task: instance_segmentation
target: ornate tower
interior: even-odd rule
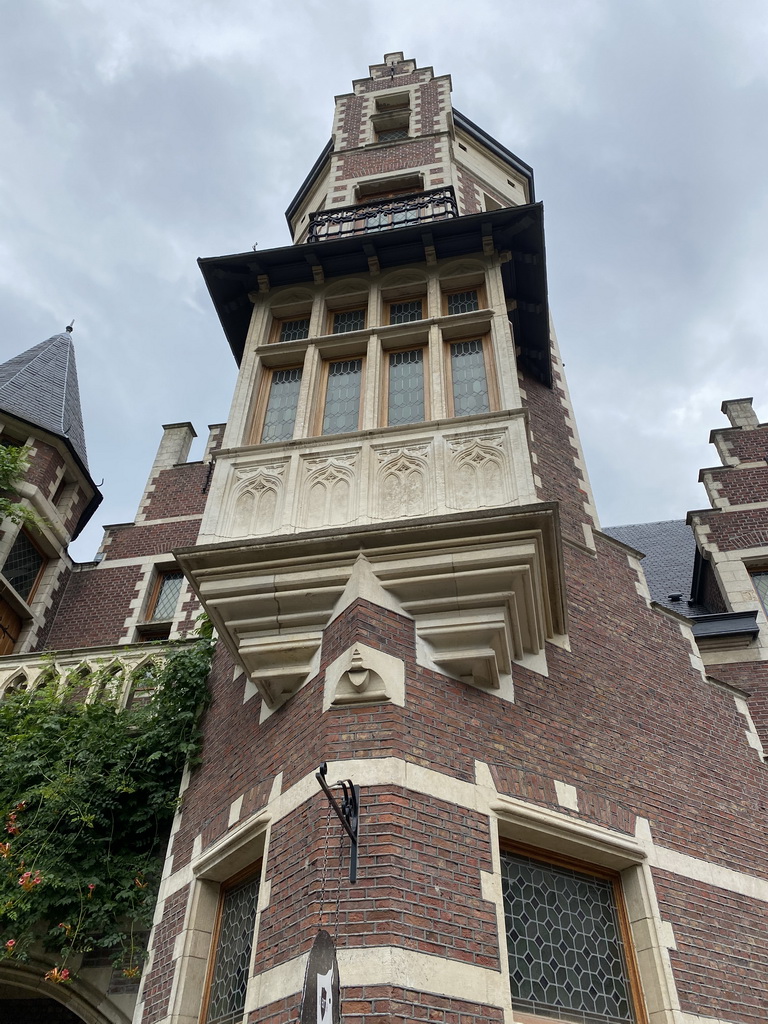
[[[69,328],[0,365],[0,444],[28,448],[29,468],[18,487],[23,504],[39,516],[39,526],[31,530],[22,525],[3,522],[0,538],[0,655],[37,650],[43,646],[72,566],[66,555],[67,544],[77,536],[102,500],[88,469],[73,342]]]
[[[756,872],[760,829],[746,828],[739,854],[723,855],[717,837],[739,814],[752,821],[765,770],[741,728],[729,693],[707,682],[682,618],[651,607],[636,552],[599,532],[548,312],[542,207],[534,201],[532,169],[451,107],[450,82],[396,52],[336,100],[333,136],[288,209],[293,246],[203,260],[200,266],[241,371],[197,542],[175,554],[220,634],[202,766],[190,775],[172,837],[137,1019],[146,1022],[282,1022],[297,1019],[309,948],[320,925],[336,937],[345,1021],[570,1021],[632,1024],[739,1018],[696,988],[696,973],[720,962],[715,939],[696,931],[693,886],[720,887],[719,912],[736,921],[735,877]],[[326,760],[329,780],[350,779],[360,790],[357,882],[349,882],[349,849],[315,777]]]

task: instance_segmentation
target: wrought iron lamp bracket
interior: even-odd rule
[[[357,864],[359,813],[359,801],[360,787],[353,784],[351,780],[341,780],[336,784],[342,787],[342,798],[340,806],[326,780],[327,770],[327,763],[323,762],[316,773],[316,777],[331,806],[351,841],[350,860],[350,883],[355,883],[357,878]]]

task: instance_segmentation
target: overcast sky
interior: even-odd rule
[[[768,277],[768,4],[761,0],[291,0],[0,0],[0,361],[60,331],[72,318],[91,473],[103,486],[105,501],[72,553],[83,561],[94,556],[103,523],[131,521],[165,423],[192,420],[199,434],[197,457],[209,423],[225,421],[235,377],[234,362],[197,268],[196,258],[288,244],[284,210],[330,135],[334,94],[345,93],[385,52],[399,50],[453,79],[454,105],[535,168],[537,196],[545,205],[550,301],[603,525],[674,518],[707,504],[697,471],[718,461],[707,442],[710,429],[724,424],[721,400],[753,395],[759,417],[768,418],[768,352],[763,313]]]

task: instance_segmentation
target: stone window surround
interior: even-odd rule
[[[675,941],[661,919],[647,853],[637,838],[514,798],[498,794],[491,802],[494,859],[493,874],[484,878],[484,895],[496,905],[501,962],[507,964],[506,929],[501,882],[500,853],[505,841],[527,847],[531,856],[555,855],[618,873],[632,942],[626,954],[634,958],[642,999],[634,991],[638,1024],[645,1024],[649,1019],[660,1024],[675,1024],[677,1001],[667,950]],[[520,1020],[547,1023],[550,1018],[543,1016],[522,1016]]]

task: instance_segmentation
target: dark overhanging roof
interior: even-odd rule
[[[425,245],[434,248],[437,260],[482,253],[489,243],[498,251],[509,251],[513,257],[501,266],[506,298],[518,304],[511,316],[523,363],[539,380],[551,385],[549,319],[542,204],[537,203],[358,235],[314,243],[305,243],[269,250],[198,259],[199,266],[237,363],[241,361],[253,308],[248,293],[259,289],[259,277],[266,276],[271,287],[315,283],[313,268],[321,267],[326,278],[370,273],[369,259],[376,258],[382,271],[425,261]]]

